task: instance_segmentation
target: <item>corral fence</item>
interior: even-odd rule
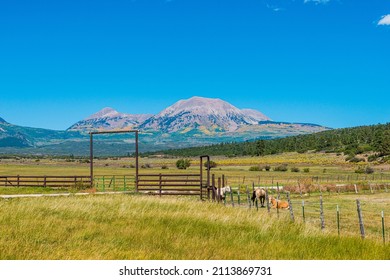
[[[267,185],[273,185],[277,182],[284,185],[293,184],[299,181],[309,181],[316,184],[352,184],[362,182],[373,182],[390,183],[390,174],[379,173],[375,174],[361,174],[339,175],[327,175],[311,176],[308,174],[303,173],[297,174],[290,173],[289,175],[285,174],[278,176],[279,175],[268,174],[265,172],[261,173],[266,173],[265,175],[249,176],[227,176],[226,179],[228,184],[236,185],[243,184],[249,184],[254,182],[258,185],[262,184]]]
[[[252,184],[235,186],[230,185],[232,191],[226,193],[223,199],[217,195],[212,195],[212,200],[227,207],[246,208],[251,211],[262,213],[267,213],[270,217],[298,222],[314,226],[325,232],[342,236],[359,236],[364,239],[365,238],[384,242],[384,244],[388,244],[390,240],[390,228],[386,221],[390,220],[389,194],[386,188],[373,188],[369,191],[361,191],[350,193],[330,193],[320,191],[311,195],[300,193],[291,193],[288,188],[277,183],[274,185],[267,186],[263,185],[259,186],[252,182]],[[252,201],[252,196],[253,190],[258,187],[263,187],[266,191],[266,197],[265,204],[262,208],[258,200]],[[270,196],[288,202],[290,206],[289,209],[274,209],[268,199]],[[212,179],[212,184],[216,189],[216,194],[220,193],[222,188],[226,185],[224,176]]]
[[[17,175],[15,176],[0,176],[0,186],[9,187],[45,187],[56,188],[73,187],[80,188],[85,187],[89,187],[91,184],[90,176],[25,176]]]
[[[156,174],[144,174],[136,173],[136,192],[162,196],[163,195],[194,195],[199,196],[202,201],[207,195],[208,199],[210,195],[210,157],[207,155],[200,156],[199,173],[163,174],[164,173]],[[203,162],[205,162],[206,170],[204,170]]]
[[[201,187],[201,178],[200,174],[138,174],[138,192],[150,194],[167,195],[194,195],[201,196],[205,189]]]
[[[131,175],[100,175],[98,176],[94,176],[94,187],[97,189],[95,190],[101,192],[112,191],[122,191],[126,192],[131,191],[135,191],[135,176]]]

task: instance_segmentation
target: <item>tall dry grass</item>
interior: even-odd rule
[[[288,212],[282,212],[279,219],[269,215],[264,211],[250,211],[246,208],[226,207],[214,203],[197,201],[191,198],[151,197],[132,195],[91,195],[80,197],[75,196],[56,198],[32,198],[0,200],[0,259],[180,259],[390,259],[390,246],[369,240],[362,241],[359,237],[346,237],[338,238],[335,234],[321,232],[318,228],[307,224],[290,222]]]

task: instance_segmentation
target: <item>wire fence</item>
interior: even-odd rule
[[[252,201],[252,196],[253,186],[232,187],[232,192],[226,194],[225,199],[219,202],[228,207],[245,207],[252,211],[267,212],[270,217],[275,218],[282,218],[289,219],[293,222],[303,223],[320,229],[325,233],[341,236],[359,236],[364,239],[370,239],[380,241],[387,245],[390,240],[390,229],[387,222],[390,218],[390,193],[384,192],[368,193],[332,195],[321,193],[303,196],[291,193],[281,188],[279,192],[273,186],[267,189],[268,196],[279,197],[280,201],[289,201],[289,209],[276,209],[270,203],[266,201],[263,208],[258,200]]]

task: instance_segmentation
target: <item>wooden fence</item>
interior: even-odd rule
[[[200,174],[138,174],[138,191],[144,193],[160,195],[195,195],[200,196],[208,190],[201,187],[201,178]]]
[[[15,176],[0,176],[0,186],[9,187],[48,187],[52,188],[73,187],[81,187],[85,186],[86,187],[91,185],[90,176],[23,176],[17,175]]]

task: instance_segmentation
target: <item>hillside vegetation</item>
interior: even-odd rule
[[[307,135],[302,135],[276,139],[270,140],[260,140],[249,142],[242,142],[224,143],[207,146],[179,149],[173,149],[161,152],[160,153],[177,156],[196,156],[202,154],[207,154],[213,156],[223,155],[226,156],[261,156],[287,152],[297,152],[301,153],[309,151],[323,151],[328,152],[343,153],[350,156],[349,160],[353,160],[355,155],[364,153],[373,152],[369,160],[374,160],[384,156],[390,155],[390,123],[377,125],[338,129],[325,131]]]

